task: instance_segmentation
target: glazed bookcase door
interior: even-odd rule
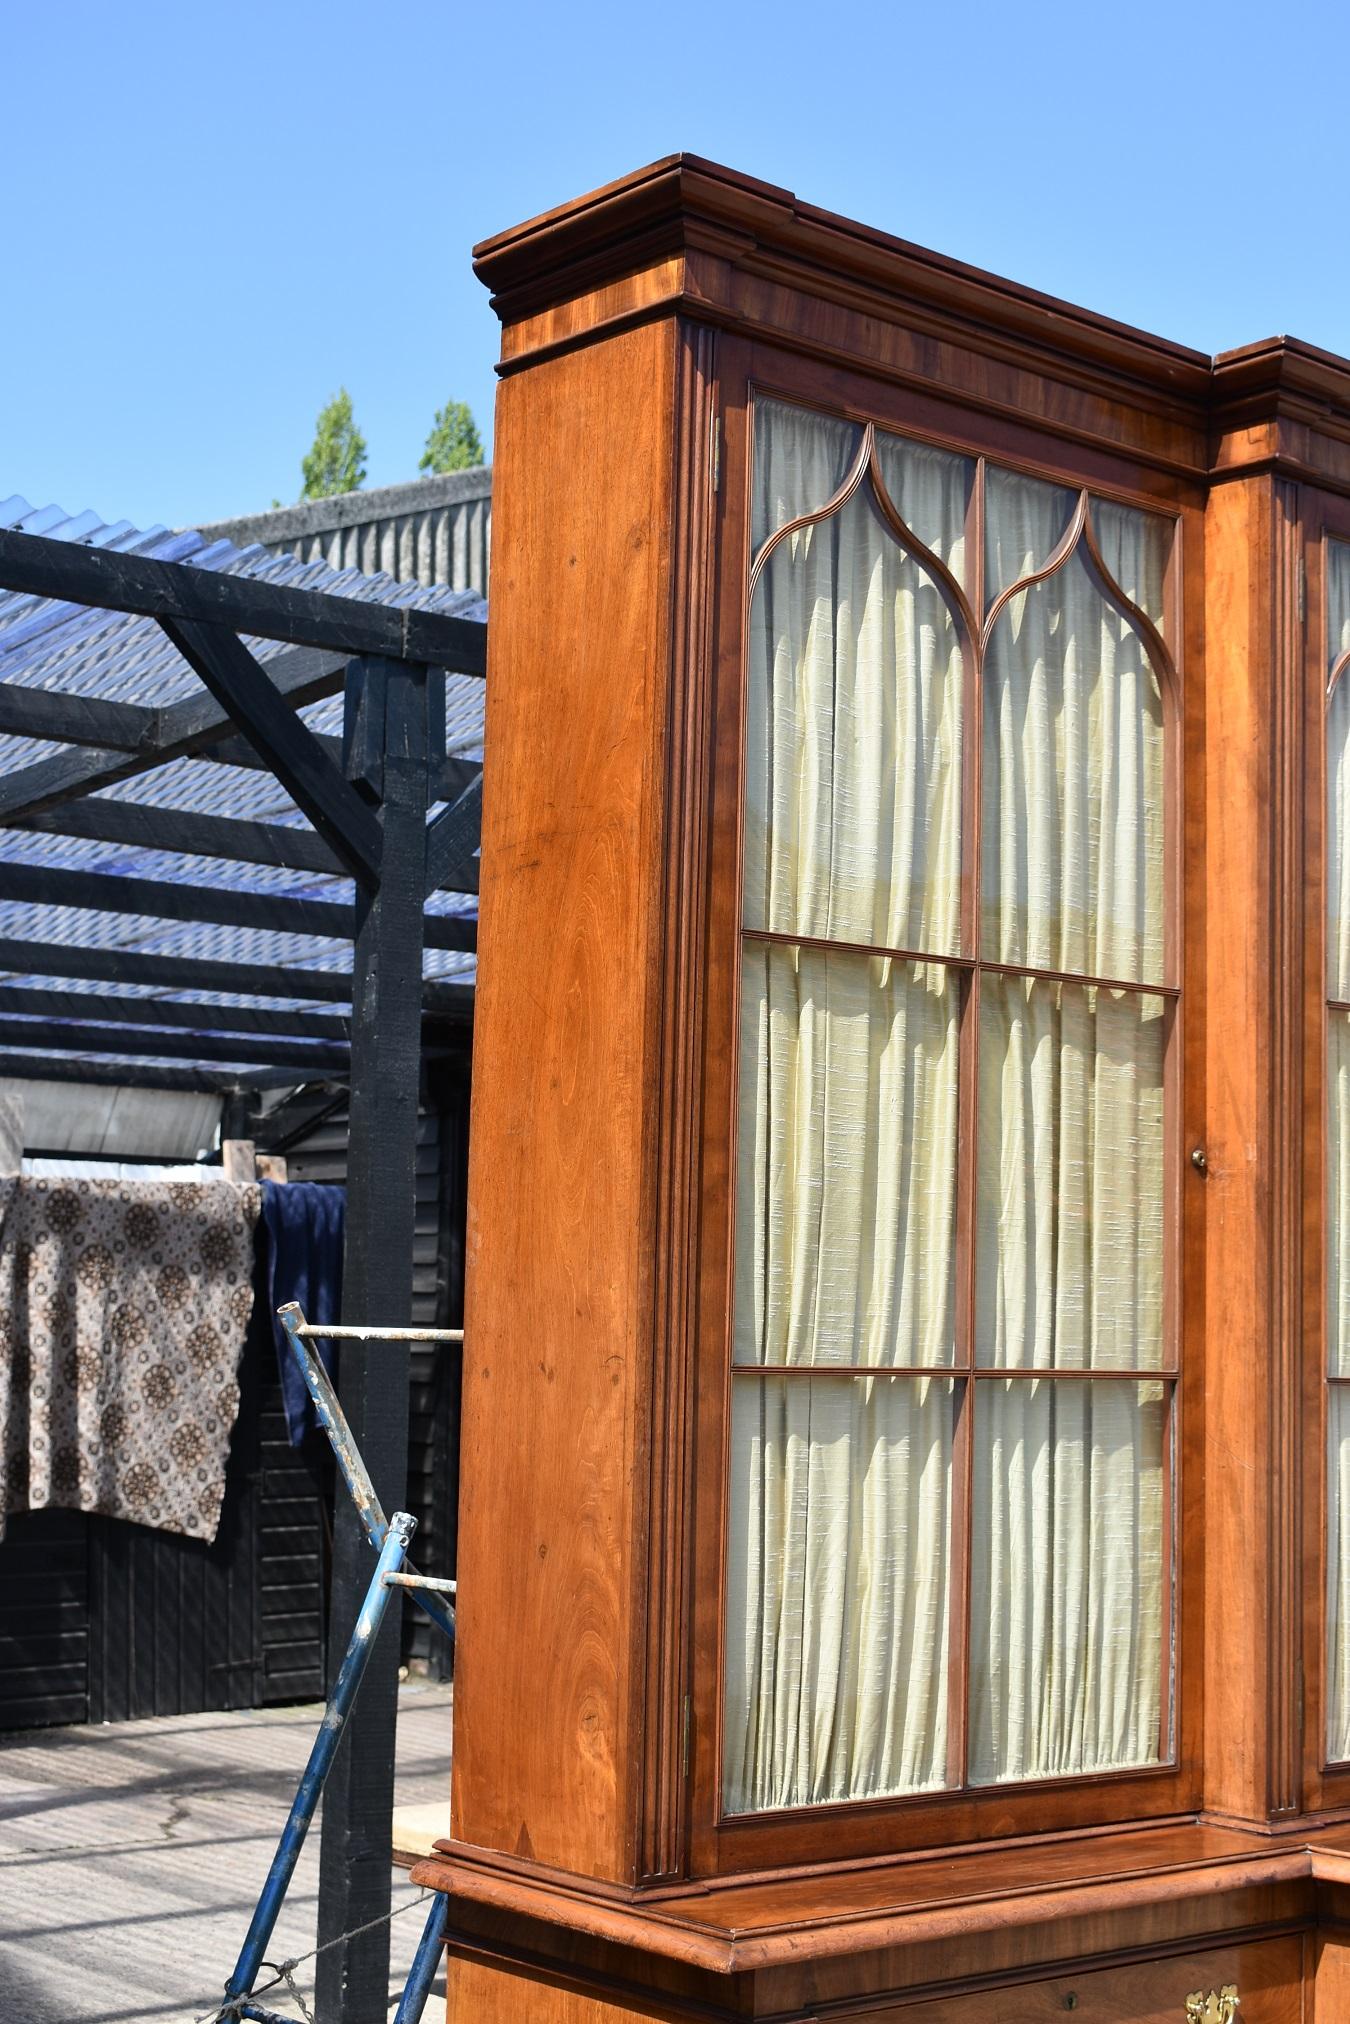
[[[1182,1164],[1193,1009],[1182,927],[1184,513],[1159,481],[774,355],[728,345],[723,362],[701,1301],[693,1765],[696,1868],[730,1869],[1174,1812],[1194,1793],[1195,1691],[1179,1511],[1200,1489],[1186,1357]]]
[[[1302,1400],[1307,1468],[1302,1487],[1305,1521],[1303,1624],[1305,1797],[1309,1808],[1339,1812],[1350,1809],[1350,1387],[1350,931],[1350,899],[1345,868],[1350,862],[1350,683],[1350,503],[1306,494],[1303,503],[1305,770],[1302,849],[1308,869],[1304,975],[1290,986],[1301,990],[1304,1034],[1303,1149],[1303,1297],[1306,1381]]]

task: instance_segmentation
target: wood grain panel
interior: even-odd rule
[[[1060,2024],[1069,2012],[1077,2024],[1186,2024],[1186,1997],[1234,1987],[1239,1995],[1241,2024],[1301,2024],[1303,2013],[1302,1939],[1292,1934],[1284,1938],[1086,1972],[1073,1971],[1050,1980],[958,1995],[937,2002],[868,2009],[870,2020],[904,2019],[906,2024],[1010,2024]]]
[[[456,1739],[452,1812],[458,1837],[595,1876],[629,1876],[637,1787],[632,1650],[645,1568],[638,1451],[651,1332],[651,1169],[660,941],[662,728],[668,659],[674,328],[650,326],[503,384],[498,407],[479,950],[468,1226]]]
[[[452,1958],[448,1962],[446,2024],[592,2024],[633,2024],[633,2019],[668,2020],[668,2024],[709,2024],[717,2017],[731,2018],[735,2012],[701,2006],[695,2009],[678,2000],[647,1996],[639,1992],[609,1993],[542,1978],[525,1970],[490,1962]]]
[[[1313,2000],[1308,2024],[1343,2024],[1350,2015],[1350,1931],[1341,1930],[1317,1934],[1314,1948],[1315,1968]]]
[[[1208,1131],[1206,1143],[1207,1441],[1212,1486],[1205,1509],[1206,1593],[1219,1601],[1223,1622],[1210,1625],[1206,1648],[1221,1660],[1223,1687],[1206,1702],[1205,1792],[1210,1810],[1239,1819],[1263,1819],[1267,1812],[1270,1746],[1267,1674],[1270,1539],[1268,1535],[1270,1403],[1266,1374],[1272,1291],[1269,1235],[1272,1209],[1269,1091],[1271,1030],[1271,903],[1270,582],[1272,527],[1272,481],[1262,476],[1220,487],[1211,497],[1206,524],[1208,673],[1206,748],[1209,896],[1205,927],[1212,988],[1208,1024]]]

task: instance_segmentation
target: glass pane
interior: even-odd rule
[[[1165,1401],[1163,1384],[1040,1379],[977,1382],[975,1389],[970,1716],[970,1777],[977,1784],[1067,1776],[1157,1764],[1161,1755],[1164,1603],[1171,1575],[1163,1566]]]
[[[770,535],[793,520],[824,507],[846,479],[862,442],[862,426],[761,396],[754,403],[753,446],[754,468],[751,553],[755,556]]]
[[[919,541],[944,563],[963,590],[968,590],[965,548],[966,517],[974,481],[975,466],[973,460],[879,431],[876,436],[876,447],[883,483],[898,514]]]
[[[1142,641],[1129,622],[1106,601],[1077,553],[1057,573],[1012,600],[996,622],[987,657],[983,742],[983,841],[982,894],[984,953],[994,960],[1139,982],[1164,980],[1164,743],[1161,691]]]
[[[1328,1601],[1327,1752],[1329,1761],[1342,1762],[1350,1758],[1350,1388],[1334,1384],[1328,1391]]]
[[[1067,530],[1078,503],[1078,492],[988,465],[985,478],[985,591],[986,609],[1001,592],[1046,565]]]
[[[733,1813],[928,1790],[945,1782],[949,1531],[955,1387],[950,1379],[740,1379],[733,1382],[726,1634],[724,1806]]]
[[[1327,823],[1327,933],[1328,996],[1339,1001],[1350,1000],[1350,670],[1339,678],[1329,700],[1326,717],[1328,788]]]
[[[1327,1173],[1328,1204],[1327,1245],[1328,1296],[1327,1305],[1328,1369],[1334,1377],[1350,1377],[1350,1014],[1328,1013],[1327,1078],[1328,1104]]]
[[[1164,623],[1164,589],[1176,523],[1160,515],[1096,498],[1090,502],[1093,526],[1106,568],[1123,593],[1161,630]]]
[[[960,934],[962,653],[954,618],[934,581],[899,548],[869,494],[859,492],[835,515],[788,538],[771,554],[758,583],[751,613],[746,773],[744,907],[747,926],[780,932],[946,954],[955,952]]]
[[[1149,1369],[1163,1366],[1163,1111],[1164,1005],[1159,998],[984,973],[981,988],[977,1244],[977,1361],[986,1367]]]
[[[1350,544],[1328,540],[1326,550],[1328,625],[1327,650],[1329,675],[1341,655],[1350,650]]]
[[[954,979],[940,967],[746,941],[743,949],[734,1357],[737,1363],[950,1365],[954,1360],[954,1244],[958,1066],[958,991]]]

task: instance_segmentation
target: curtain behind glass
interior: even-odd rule
[[[975,1784],[1123,1769],[1158,1762],[1160,1746],[1163,1445],[1167,1433],[1162,1385],[1039,1379],[979,1385],[977,1395],[971,1657],[970,1776]]]
[[[1332,1385],[1328,1394],[1328,1433],[1329,1455],[1327,1515],[1329,1570],[1328,1607],[1329,1630],[1327,1710],[1327,1756],[1330,1763],[1350,1760],[1350,1653],[1347,1649],[1346,1627],[1350,1624],[1350,1386]]]
[[[1152,1369],[1163,1365],[1163,1008],[1159,998],[988,974],[982,984],[977,1249],[977,1360],[981,1365],[1050,1369]]]
[[[971,1617],[970,1774],[973,1782],[1059,1776],[1157,1762],[1161,1747],[1162,1517],[1165,1408],[1162,1387],[1069,1380],[980,1384],[977,1394]],[[1159,999],[986,974],[982,994],[978,1214],[977,1360],[982,1366],[1099,1371],[1162,1366],[1162,1189],[1163,1017]]]
[[[946,1751],[948,1563],[954,1389],[950,1379],[753,1378],[733,1380],[730,1493],[732,1518],[727,1572],[725,1805],[732,1812],[928,1790],[943,1783]]]
[[[961,815],[962,656],[956,623],[934,581],[900,549],[868,493],[860,491],[835,515],[789,536],[771,553],[761,575],[751,611],[745,802],[744,922],[749,928],[935,953],[955,952],[959,930]]]
[[[1328,678],[1342,655],[1350,651],[1350,545],[1342,542],[1328,541],[1326,554],[1328,635],[1327,644],[1327,670]]]
[[[756,402],[754,414],[754,474],[751,552],[755,555],[769,536],[795,519],[824,508],[846,480],[862,440],[861,426],[764,398]]]
[[[724,1797],[731,1812],[928,1789],[944,1779],[951,1417],[959,1391],[940,1379],[765,1376],[734,1379],[727,1606]],[[953,1356],[953,1222],[957,1092],[956,987],[944,965],[795,949],[744,942],[736,1272],[736,1362],[744,1365],[949,1365]],[[840,512],[780,542],[761,572],[749,626],[745,928],[948,955],[960,946],[962,634],[937,582],[897,544],[864,483]],[[975,1782],[1062,1775],[1157,1762],[1165,1735],[1163,1510],[1168,1387],[1102,1379],[994,1380],[972,1384],[976,1496],[972,1515],[971,1776]],[[1143,1369],[1162,1364],[1162,1009],[1157,999],[984,973],[980,1056],[977,1352],[983,1367]],[[983,913],[985,958],[1133,981],[1162,981],[1163,703],[1141,639],[1076,554],[1049,579],[1012,597],[997,623],[985,674]],[[895,511],[962,578],[970,465],[879,433],[876,452]],[[1074,519],[1075,494],[990,469],[984,519],[990,596],[1046,562]],[[1097,502],[1105,567],[1160,619],[1168,523]],[[799,410],[762,402],[756,410],[756,469],[820,468],[799,498],[831,481],[848,447],[810,451]]]
[[[1328,786],[1327,823],[1327,996],[1333,1000],[1350,1001],[1350,676],[1341,675],[1329,698],[1326,716]],[[1328,673],[1350,644],[1350,546],[1339,543],[1327,544]]]
[[[1046,566],[1068,530],[1078,501],[1077,493],[1067,488],[1049,484],[990,465],[986,470],[985,497],[985,599],[986,611],[999,594]]]
[[[950,1382],[842,1377],[734,1380],[727,1589],[724,1800],[731,1812],[928,1789],[945,1776],[950,1465],[954,1392]],[[957,986],[943,966],[745,941],[743,948],[735,1347],[738,1364],[949,1364],[953,1361]],[[789,935],[947,953],[959,940],[962,654],[955,621],[934,580],[903,551],[865,487],[836,514],[783,540],[763,565],[750,620],[744,925]],[[898,509],[948,551],[963,538],[969,465],[936,453],[906,472],[898,448],[888,459]],[[756,467],[770,473],[818,461],[817,489],[839,468],[810,447],[811,419],[779,403],[756,406]],[[775,500],[756,525],[782,514]]]
[[[1013,597],[997,619],[986,660],[984,706],[983,936],[985,957],[999,961],[1138,982],[1163,982],[1164,914],[1163,870],[1164,754],[1161,690],[1138,632],[1106,600],[1079,549],[1056,573]],[[1047,488],[1026,480],[1031,497],[1018,502],[1020,521],[1030,523],[1043,508],[1038,548],[1048,545],[1059,511]],[[1004,485],[999,496],[1017,498],[1017,488]]]
[[[1328,1386],[1328,1675],[1327,1748],[1330,1761],[1350,1760],[1350,1478],[1350,1386],[1338,1383]],[[1330,1012],[1327,1018],[1328,1135],[1327,1146],[1327,1337],[1328,1369],[1334,1378],[1350,1378],[1350,1262],[1346,1255],[1350,1239],[1350,1014]]]
[[[1330,1762],[1350,1760],[1350,1387],[1336,1382],[1328,1387],[1327,1751]],[[1350,1379],[1350,1097],[1350,1015],[1332,1010],[1327,1015],[1327,1367],[1332,1378]],[[1333,688],[1326,712],[1327,776],[1327,997],[1350,1001],[1350,676],[1342,672]],[[1327,678],[1350,646],[1350,545],[1327,542]]]
[[[977,1782],[1076,1774],[1157,1762],[1162,1745],[1160,1648],[1166,1575],[1161,1560],[1165,1402],[1161,1387],[1022,1381],[977,1387],[975,1508],[972,1534],[971,1779]],[[982,981],[977,1194],[977,1360],[982,1366],[1107,1370],[1163,1366],[1163,1010],[1156,998],[986,972]],[[994,626],[984,673],[983,951],[987,959],[1133,981],[1162,979],[1164,936],[1162,693],[1137,630],[1108,601],[1081,545],[1053,574],[1011,597]],[[989,472],[985,540],[994,589],[1015,581],[1015,567],[1043,567],[1072,519],[1073,496],[1037,481]],[[1108,570],[1160,619],[1168,533],[1158,518],[1096,501],[1094,521]]]
[[[956,982],[939,966],[912,966],[888,959],[748,942],[743,951],[735,1345],[737,1364],[952,1364],[954,1351],[953,1262],[956,1181],[958,1008]]]

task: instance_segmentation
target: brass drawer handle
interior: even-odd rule
[[[1217,1993],[1211,1990],[1207,1995],[1201,1990],[1187,1996],[1185,2003],[1185,2024],[1232,2024],[1241,2002],[1235,1984],[1226,1984]]]

